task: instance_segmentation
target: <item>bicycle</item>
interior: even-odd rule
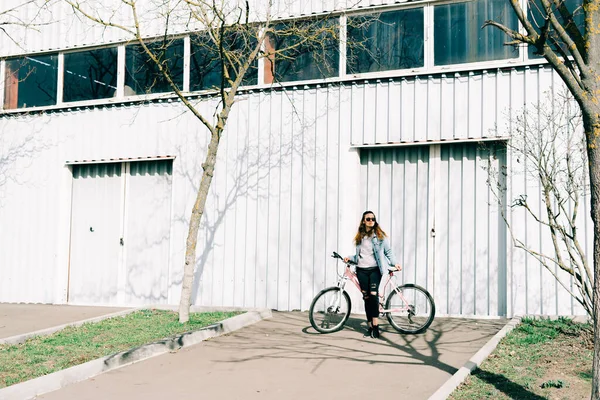
[[[432,297],[426,289],[414,284],[404,284],[399,286],[395,285],[395,268],[389,268],[388,278],[384,285],[384,289],[379,296],[379,306],[380,316],[386,316],[391,326],[401,333],[408,334],[416,334],[424,332],[431,324],[435,316],[435,304]],[[309,309],[309,319],[313,328],[321,333],[331,333],[341,330],[348,319],[351,311],[351,298],[344,289],[347,281],[351,281],[360,290],[360,286],[355,272],[351,271],[351,265],[357,265],[350,259],[346,264],[345,273],[340,275],[336,286],[331,286],[320,291],[313,300]],[[393,278],[394,283],[385,303],[383,303],[384,295]],[[332,257],[343,260],[339,253],[333,252]]]

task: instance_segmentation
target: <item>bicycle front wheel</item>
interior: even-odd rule
[[[387,319],[392,326],[401,333],[414,334],[420,333],[426,330],[431,324],[435,316],[435,304],[430,294],[423,288],[417,285],[411,284],[405,284],[394,289],[388,297],[386,303]]]
[[[337,287],[330,287],[320,291],[312,301],[309,311],[309,319],[311,324],[314,329],[321,333],[330,333],[338,331],[343,327],[349,317],[351,308],[351,303],[348,293]]]

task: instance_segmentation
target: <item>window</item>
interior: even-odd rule
[[[125,96],[144,94],[169,92],[173,91],[173,89],[160,71],[157,65],[145,52],[140,44],[126,46],[126,60],[125,91]],[[152,51],[161,64],[169,73],[172,79],[180,90],[183,86],[183,78],[184,52],[183,39],[170,39],[163,41],[147,43],[148,48]]]
[[[323,19],[325,20],[297,21],[292,21],[285,24],[276,25],[273,32],[268,35],[265,45],[267,52],[272,55],[265,61],[265,83],[320,79],[339,75],[339,23],[337,19]]]
[[[541,7],[539,0],[534,1],[528,0],[528,17],[531,22],[538,33],[542,30],[541,29],[545,22],[544,17],[545,13]],[[579,30],[579,32],[583,34],[585,29],[584,22],[584,14],[581,7],[582,1],[580,0],[565,0],[565,5],[570,12],[572,12],[575,24]],[[532,46],[528,46],[528,56],[532,59],[544,57],[536,53],[537,49]],[[554,13],[558,21],[562,23],[563,20],[559,11],[555,9]],[[556,37],[556,35],[552,29],[550,37]],[[561,43],[561,47],[566,51],[566,46]],[[557,48],[550,43],[547,43],[556,49]],[[565,51],[567,55],[570,52]]]
[[[401,10],[372,15],[348,18],[347,39],[347,71],[352,74],[359,73],[422,67],[424,63],[424,17],[423,8]]]
[[[191,36],[190,81],[190,91],[212,89],[221,88],[222,68],[221,57],[218,49],[206,33],[200,33]],[[256,45],[257,41],[253,38],[245,37],[244,30],[227,32],[224,36],[225,38],[224,55],[230,60],[226,64],[230,78],[234,81],[241,65],[247,61],[250,54]],[[258,77],[257,67],[258,63],[256,59],[250,67],[242,81],[242,85],[256,85]]]
[[[28,57],[6,60],[4,109],[29,108],[27,107],[47,106],[56,104],[57,84],[57,65],[58,55],[47,55],[45,56]]]
[[[63,100],[66,102],[86,100],[101,99],[114,96],[116,91],[117,79],[117,48],[107,48],[95,50],[65,54],[64,59],[64,77]]]
[[[505,0],[474,0],[469,2],[440,5],[434,7],[434,65],[443,65],[505,59],[518,57],[518,48],[503,44],[509,40],[503,31],[492,27],[481,28],[486,20],[494,20],[504,24],[512,29],[518,30],[518,20],[509,2]]]

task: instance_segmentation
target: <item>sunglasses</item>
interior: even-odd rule
[[[365,220],[366,222],[370,222],[371,221],[376,222],[376,219],[374,218],[366,217]]]

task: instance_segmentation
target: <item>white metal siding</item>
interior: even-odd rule
[[[511,134],[508,116],[532,98],[529,94],[563,86],[549,68],[534,68],[418,80],[296,88],[286,91],[258,91],[241,95],[235,105],[219,151],[217,168],[200,231],[194,303],[208,305],[265,306],[282,310],[307,308],[314,293],[335,281],[335,264],[329,257],[331,251],[352,252],[352,237],[367,200],[362,190],[360,158],[350,144],[382,133],[364,99],[390,97],[391,102],[379,101],[377,114],[388,120],[398,118],[396,125],[407,128],[394,134],[413,141],[426,141],[431,131],[457,139],[486,137],[487,127],[498,126],[498,138]],[[178,303],[189,215],[200,179],[208,137],[205,130],[178,102],[67,110],[50,114],[0,117],[0,159],[9,179],[0,185],[0,301],[66,302],[71,177],[65,163],[76,160],[104,160],[169,155],[177,157],[173,163],[167,302]],[[434,247],[422,247],[430,233],[425,224],[431,223],[432,198],[426,182],[432,177],[428,150],[407,148],[386,151],[390,160],[403,151],[406,184],[412,188],[402,207],[409,209],[426,200],[430,211],[406,212],[414,231],[402,238],[397,223],[385,220],[386,208],[391,207],[393,217],[399,214],[396,194],[388,188],[367,201],[378,206],[382,222],[399,248],[410,279],[432,286],[435,275],[435,293],[446,285],[445,278],[416,267],[432,259]],[[570,310],[561,292],[545,290],[540,269],[508,246],[506,286],[506,313],[542,312],[541,295],[545,300],[543,312]],[[502,308],[502,294],[490,285],[482,298],[477,297],[487,275],[486,268],[464,277],[460,298],[448,299],[448,291],[435,296],[443,310],[494,314]],[[422,89],[439,87],[441,107],[427,107]],[[211,115],[217,103],[214,99],[198,99],[202,113]],[[512,178],[509,197],[522,193],[525,183]],[[479,241],[464,256],[476,261],[483,242]],[[473,104],[484,98],[486,103],[478,114],[460,104]],[[483,187],[478,168],[469,172],[477,187]],[[540,227],[526,220],[526,233],[540,232]],[[452,172],[461,164],[450,156],[447,168]],[[460,202],[462,194],[453,190],[450,196],[454,205]],[[492,228],[477,225],[477,232],[488,232],[492,241]],[[590,234],[589,212],[580,212]],[[467,226],[480,222],[472,219],[459,220]],[[506,158],[509,169],[515,164],[510,155]],[[482,204],[482,199],[472,197],[465,200]],[[392,169],[384,164],[384,175]],[[14,153],[14,149],[26,149],[23,153]],[[444,164],[441,152],[437,162]]]

